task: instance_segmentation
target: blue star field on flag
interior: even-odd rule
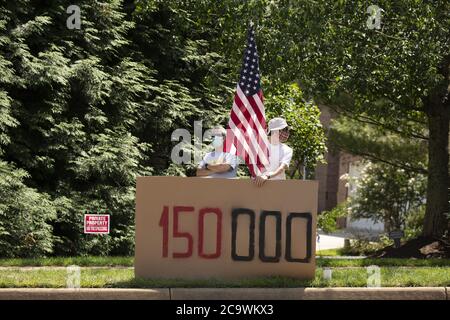
[[[246,49],[240,75],[239,81],[239,85],[246,96],[251,96],[255,94],[259,91],[261,87],[260,82],[259,61],[255,39],[255,35],[253,27],[251,25],[248,31],[248,36]]]

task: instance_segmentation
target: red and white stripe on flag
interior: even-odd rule
[[[240,157],[244,160],[248,167],[252,176],[259,175],[264,172],[269,162],[269,144],[267,136],[267,127],[260,79],[259,60],[255,38],[255,34],[252,24],[248,31],[247,45],[244,52],[244,57],[235,95],[227,128],[226,140],[224,146],[224,152],[228,152],[236,155]]]
[[[246,97],[238,84],[234,100],[227,129],[226,140],[224,146],[224,152],[228,152],[236,155],[242,158],[248,167],[252,176],[259,175],[264,172],[269,160],[269,144],[267,136],[267,124],[266,124],[262,90],[252,96]]]

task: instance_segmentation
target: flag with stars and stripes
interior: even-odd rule
[[[260,78],[259,60],[255,38],[255,33],[252,24],[248,31],[247,45],[245,49],[244,58],[227,128],[226,141],[224,145],[224,152],[228,152],[236,155],[242,158],[248,167],[252,176],[263,174],[268,163],[269,151],[269,145],[266,131],[267,129]]]

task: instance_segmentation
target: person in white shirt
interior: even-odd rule
[[[288,168],[293,154],[293,149],[285,144],[289,136],[289,128],[285,118],[274,118],[269,121],[268,126],[268,130],[270,141],[269,165],[266,167],[266,171],[261,175],[256,177],[255,182],[257,186],[261,186],[268,180],[285,180],[286,176],[285,172]]]
[[[221,127],[217,127],[212,130],[212,144],[215,151],[207,153],[199,164],[197,170],[196,174],[198,177],[217,178],[235,178],[237,171],[237,157],[229,153],[223,153],[223,145],[225,138],[226,134],[226,130]]]

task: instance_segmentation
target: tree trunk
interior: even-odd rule
[[[428,237],[441,238],[448,227],[448,223],[444,213],[449,213],[449,176],[448,165],[449,157],[448,151],[449,135],[449,114],[450,110],[447,104],[442,103],[442,101],[428,101],[432,104],[427,106],[427,110],[429,133],[429,141],[428,150],[429,162],[428,166],[427,197],[426,209],[423,230],[423,235]]]

